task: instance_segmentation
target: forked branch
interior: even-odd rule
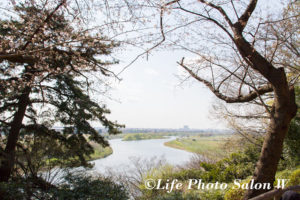
[[[181,62],[177,62],[180,66],[184,68],[191,76],[200,82],[204,83],[218,98],[228,103],[238,103],[249,102],[255,99],[259,96],[273,91],[273,87],[269,84],[267,84],[256,89],[258,90],[254,91],[250,91],[247,95],[240,95],[236,97],[230,97],[223,94],[217,89],[212,85],[212,83],[200,77],[184,64],[184,57]]]

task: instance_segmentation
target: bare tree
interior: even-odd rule
[[[178,64],[186,71],[189,76],[203,84],[213,92],[217,98],[227,103],[244,104],[255,104],[264,109],[261,116],[267,119],[268,125],[265,131],[265,138],[259,159],[253,177],[255,183],[268,183],[273,184],[278,163],[282,152],[283,142],[291,120],[296,115],[297,109],[295,98],[294,86],[297,81],[299,74],[299,14],[292,11],[298,2],[293,3],[288,1],[282,2],[277,9],[267,9],[263,1],[254,0],[244,1],[229,0],[225,1],[192,0],[154,1],[147,0],[140,3],[141,7],[157,11],[156,18],[158,22],[158,29],[151,34],[148,41],[155,41],[154,45],[145,50],[144,55],[155,48],[163,45],[186,50],[194,54],[196,58],[182,58]],[[249,190],[245,199],[254,197],[267,191],[261,190]],[[149,13],[149,17],[152,13],[146,9],[143,13],[143,17]],[[132,1],[137,7],[137,1]],[[242,115],[238,117],[249,117]]]

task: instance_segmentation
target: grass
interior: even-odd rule
[[[94,153],[90,155],[90,158],[85,158],[89,161],[98,159],[107,157],[108,156],[112,154],[113,152],[112,148],[110,147],[105,147],[105,148],[98,144],[93,142],[91,142],[91,146],[92,145],[94,149]]]
[[[135,133],[133,134],[126,134],[123,138],[122,140],[125,141],[129,141],[142,140],[157,139],[161,139],[165,138],[165,136],[156,134],[154,133]]]
[[[224,151],[223,147],[226,142],[226,139],[229,137],[223,136],[212,136],[208,137],[198,136],[191,136],[193,137],[178,138],[174,140],[164,143],[166,146],[183,150],[203,155],[208,157],[212,156],[216,156],[220,158],[221,158],[227,155],[228,154]]]

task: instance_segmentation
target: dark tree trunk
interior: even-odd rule
[[[284,139],[288,130],[290,123],[292,119],[296,114],[297,110],[297,106],[295,102],[295,96],[294,89],[287,90],[285,95],[276,93],[276,88],[275,91],[275,97],[271,117],[268,128],[263,145],[260,157],[255,170],[253,178],[255,183],[269,183],[273,186],[275,180],[275,176],[277,169],[278,164],[282,153]],[[257,190],[253,189],[248,191],[244,198],[245,200],[252,198],[261,194],[267,192],[267,190]],[[288,94],[289,98],[286,98]]]
[[[1,154],[0,176],[0,182],[7,182],[9,179],[12,172],[13,167],[15,159],[15,152],[16,146],[20,131],[22,127],[22,122],[24,118],[27,107],[29,105],[30,101],[29,96],[31,90],[28,86],[23,90],[23,94],[19,97],[18,107],[13,119],[12,123],[11,123],[6,145],[6,146],[2,156]]]
[[[257,163],[253,177],[254,183],[269,183],[273,186],[274,181],[277,168],[282,152],[284,139],[288,130],[291,121],[297,112],[297,106],[295,102],[295,92],[293,87],[289,87],[286,75],[284,68],[276,68],[251,45],[243,36],[241,30],[234,29],[234,41],[240,53],[244,59],[253,69],[257,71],[268,80],[268,82],[272,85],[274,93],[274,101],[270,115],[270,122],[267,130],[259,160]],[[259,190],[251,189],[247,193],[243,199],[250,199],[267,191],[259,188]]]
[[[294,88],[290,87],[284,69],[273,65],[271,61],[265,56],[255,49],[255,36],[253,36],[253,41],[249,42],[244,36],[249,34],[243,31],[256,7],[258,0],[250,0],[247,7],[235,23],[231,19],[227,14],[220,4],[214,4],[214,1],[198,0],[204,5],[219,13],[219,17],[215,19],[208,11],[207,15],[188,10],[179,5],[179,9],[213,23],[228,35],[231,40],[233,41],[235,46],[246,65],[251,68],[264,77],[266,83],[257,88],[254,83],[255,92],[250,92],[246,95],[238,95],[238,97],[227,96],[214,87],[214,84],[200,77],[190,69],[184,65],[183,60],[179,64],[185,68],[195,79],[205,84],[218,98],[223,100],[228,103],[238,103],[249,102],[260,96],[273,91],[274,93],[274,101],[271,111],[266,105],[266,111],[269,112],[270,120],[259,160],[257,163],[254,175],[253,174],[254,183],[268,183],[273,185],[277,168],[282,152],[284,139],[288,130],[291,120],[296,114],[297,110],[297,106],[295,102],[295,95]],[[267,191],[260,189],[255,190],[254,189],[248,191],[244,198],[247,199],[254,197]],[[240,76],[234,72],[230,72],[235,75],[236,76]],[[218,65],[213,62],[210,63],[213,65]],[[219,19],[220,15],[224,20]],[[244,83],[244,78],[240,80]],[[226,25],[223,24],[225,21]]]

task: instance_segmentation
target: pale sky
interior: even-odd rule
[[[175,76],[183,72],[176,62],[181,60],[182,57],[189,58],[196,57],[183,51],[172,52],[174,51],[156,51],[151,54],[148,60],[145,58],[139,59],[119,76],[124,80],[119,83],[116,83],[113,91],[110,91],[110,95],[113,100],[107,100],[106,103],[112,113],[108,118],[112,120],[116,120],[120,123],[125,124],[127,128],[182,128],[185,124],[191,128],[208,129],[206,128],[221,129],[226,128],[226,122],[221,119],[218,120],[211,116],[212,105],[216,102],[216,98],[202,83],[192,80],[180,86],[180,79]],[[259,2],[261,8],[255,11],[258,12],[268,10],[278,14],[282,11],[279,9],[285,6],[280,5],[281,1],[264,0]],[[117,56],[121,61],[120,65],[113,67],[120,69],[132,61],[140,52],[134,51],[124,51]],[[263,12],[264,16],[267,14]]]
[[[114,90],[110,92],[110,96],[116,100],[107,100],[106,104],[112,112],[108,119],[116,120],[120,123],[125,124],[127,128],[182,128],[185,124],[192,128],[206,129],[209,128],[224,128],[225,126],[217,120],[209,117],[211,108],[215,98],[211,92],[201,83],[194,81],[189,81],[182,85],[180,79],[176,76],[182,72],[182,69],[175,63],[184,56],[187,57],[187,53],[181,52],[163,51],[153,53],[147,61],[145,57],[137,61],[121,74],[122,82],[116,84]],[[124,67],[126,62],[128,62],[136,56],[136,52],[126,52],[123,54],[124,60],[118,67]]]

